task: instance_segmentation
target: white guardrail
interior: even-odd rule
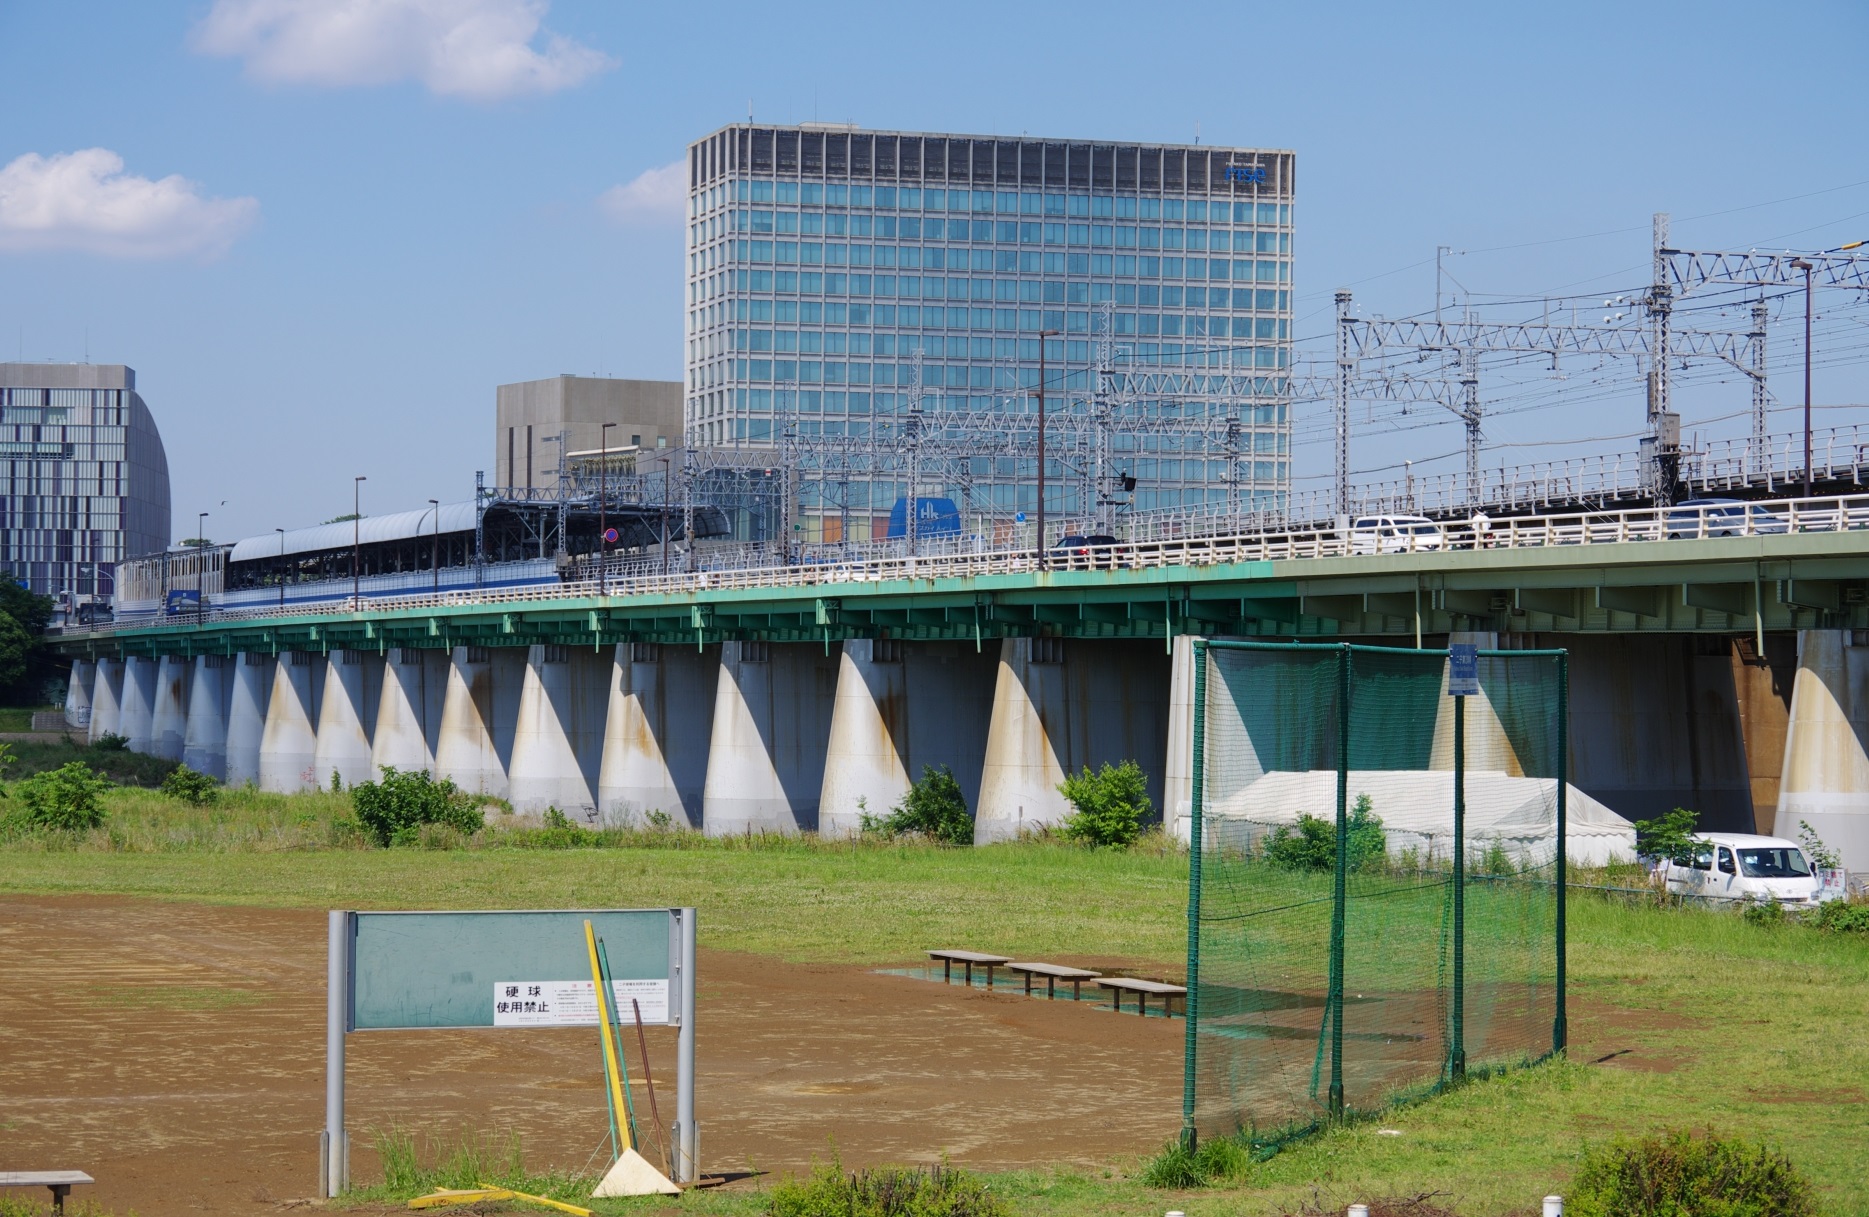
[[[1743,536],[1773,536],[1869,529],[1869,494],[1603,511],[1576,511],[1456,524],[1401,516],[1355,517],[1346,529],[1271,530],[1138,541],[1053,551],[1045,558],[1047,570],[1117,570],[1471,549],[1533,549]],[[506,588],[350,599],[298,606],[215,609],[141,622],[110,623],[64,635],[100,635],[159,627],[190,628],[251,620],[322,616],[361,611],[442,609],[580,599],[615,601],[643,595],[682,595],[702,592],[870,584],[896,580],[953,578],[1030,573],[1040,568],[1034,551],[1009,549],[740,568],[612,575],[604,585],[597,579]]]

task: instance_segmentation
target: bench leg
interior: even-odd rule
[[[1047,994],[1048,1000],[1055,1000],[1055,977],[1047,977]]]
[[[943,959],[944,971],[944,983],[951,983],[951,960]]]
[[[993,977],[995,965],[989,964],[985,965],[986,976],[985,981],[985,987],[991,990],[993,986]]]
[[[1024,978],[1024,987],[1025,995],[1030,996],[1032,985],[1032,974],[1028,972]]]
[[[54,1184],[49,1186],[53,1199],[53,1213],[62,1215],[64,1201],[71,1188],[71,1184]]]
[[[1081,1000],[1081,980],[1073,980],[1073,1000]]]
[[[965,966],[965,986],[971,988],[972,986],[972,971],[973,965],[972,961],[966,961]]]

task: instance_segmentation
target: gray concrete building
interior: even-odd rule
[[[136,371],[124,365],[0,362],[0,569],[36,593],[61,598],[66,607],[113,595],[116,565],[127,557],[166,549],[170,540],[170,481],[164,446],[152,416],[136,389]]]
[[[613,454],[681,446],[683,417],[682,382],[564,376],[502,385],[497,387],[494,486],[522,491],[550,491],[556,487],[562,447],[564,461],[595,458],[605,447],[603,424],[612,422],[607,447]]]

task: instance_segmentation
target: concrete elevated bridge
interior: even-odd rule
[[[1861,870],[1869,858],[1869,496],[1762,502],[1745,508],[1578,511],[1411,532],[1364,520],[1342,529],[1160,538],[1051,558],[1006,551],[660,574],[498,591],[461,591],[277,611],[254,608],[63,633],[54,644],[73,660],[68,713],[73,722],[236,783],[283,791],[371,779],[383,766],[427,770],[531,812],[553,805],[581,819],[625,822],[660,813],[709,833],[855,831],[861,814],[889,809],[924,764],[951,766],[967,795],[982,843],[1058,822],[1067,812],[1056,786],[1067,771],[1109,760],[1139,760],[1170,828],[1185,828],[1194,636],[1443,644],[1449,632],[1479,632],[1502,648],[1562,646],[1572,651],[1572,782],[1631,819],[1694,806],[1706,827],[1787,832],[1808,819]]]

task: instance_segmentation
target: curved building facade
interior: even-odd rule
[[[114,595],[116,566],[128,556],[165,550],[170,542],[171,500],[166,453],[152,414],[136,390],[134,370],[124,365],[0,363],[0,568],[34,592],[59,598],[66,607]]]

